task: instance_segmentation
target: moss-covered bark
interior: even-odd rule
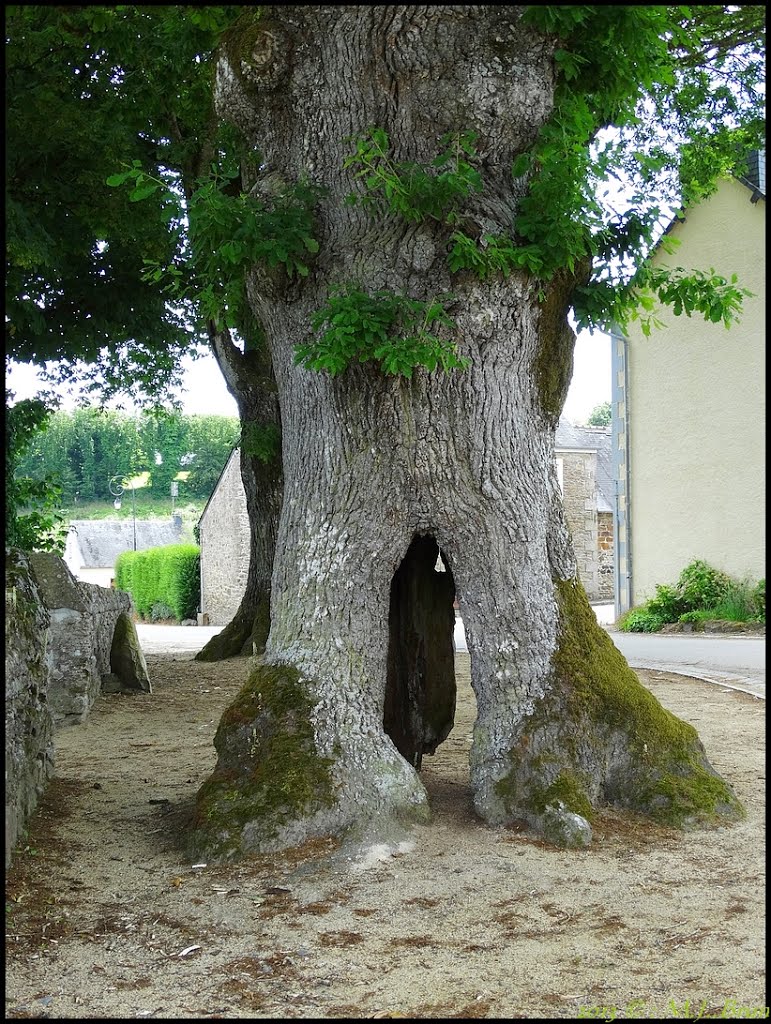
[[[320,756],[316,749],[311,716],[314,705],[305,682],[291,666],[261,665],[256,667],[234,701],[225,712],[217,730],[214,743],[219,756],[216,768],[197,794],[192,844],[197,854],[224,859],[238,853],[269,849],[290,843],[277,841],[280,831],[297,819],[308,818],[334,803],[331,769],[333,759]]]
[[[270,626],[270,605],[268,597],[255,604],[244,600],[230,623],[219,633],[212,637],[202,649],[195,656],[195,660],[206,662],[213,662],[240,655],[263,654]]]
[[[663,708],[656,698],[645,688],[595,618],[580,582],[557,581],[556,594],[560,621],[559,644],[552,660],[552,687],[524,723],[510,752],[511,770],[496,786],[508,816],[524,818],[538,827],[547,807],[559,807],[590,820],[593,807],[606,803],[638,811],[666,824],[683,827],[736,820],[744,811],[729,785],[712,769],[695,729]]]
[[[256,26],[242,24],[225,45],[217,73],[217,105],[261,155],[253,187],[269,192],[276,180],[318,186],[315,214],[319,254],[307,276],[295,279],[256,263],[246,279],[250,308],[262,326],[280,407],[284,486],[271,580],[271,625],[264,661],[298,667],[311,681],[290,680],[283,668],[262,670],[218,734],[219,765],[199,797],[199,826],[225,851],[270,848],[376,821],[427,820],[429,798],[414,768],[428,742],[439,741],[452,717],[438,657],[451,649],[450,598],[416,593],[431,576],[411,560],[398,615],[388,605],[394,578],[414,537],[431,535],[448,555],[466,627],[477,713],[469,766],[475,809],[491,825],[524,817],[556,839],[585,843],[591,809],[606,800],[682,824],[738,815],[739,803],[710,767],[694,730],[667,713],[642,687],[595,620],[582,588],[570,581],[577,568],[553,464],[554,430],[569,386],[573,341],[567,318],[572,292],[589,267],[556,276],[548,287],[524,270],[480,278],[466,270],[451,271],[447,261],[448,223],[380,215],[375,204],[347,201],[358,182],[347,160],[351,141],[375,124],[387,132],[392,159],[431,168],[441,134],[474,131],[484,189],[468,196],[458,216],[475,237],[510,233],[523,194],[512,180],[511,163],[534,143],[554,104],[553,44],[522,23],[522,8],[433,6],[395,21],[390,7],[363,7],[270,9]],[[296,362],[297,346],[311,341],[315,316],[341,282],[400,293],[421,304],[451,293],[454,341],[469,365],[465,372],[385,374],[355,359],[343,373],[313,373]],[[255,694],[275,670],[283,688],[304,693],[302,708],[266,710]],[[262,424],[279,420],[263,404],[241,420]],[[423,640],[435,624],[445,641],[429,652]],[[502,64],[495,50],[510,46],[514,65]],[[241,364],[229,346],[221,345],[235,372]]]

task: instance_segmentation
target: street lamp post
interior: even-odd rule
[[[121,497],[125,490],[121,477],[117,475],[109,479],[108,486],[111,494],[115,497],[114,508],[118,511],[121,507]],[[133,550],[137,551],[136,517],[135,496],[135,489],[133,477],[131,482],[132,506],[133,538]]]

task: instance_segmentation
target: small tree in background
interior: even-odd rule
[[[63,515],[59,508],[61,488],[50,479],[35,480],[19,472],[19,465],[35,437],[46,429],[52,410],[38,399],[26,399],[6,407],[6,502],[5,506],[6,546],[19,548],[26,551],[39,550],[62,552],[64,545],[64,536],[61,526]]]
[[[587,420],[587,426],[605,427],[610,425],[612,419],[611,402],[604,402],[595,406]]]

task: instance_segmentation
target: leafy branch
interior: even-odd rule
[[[365,190],[362,195],[352,194],[347,197],[348,203],[367,205],[385,200],[390,209],[408,221],[420,223],[427,218],[450,224],[457,223],[457,210],[471,194],[482,190],[482,179],[472,162],[478,157],[475,148],[476,134],[472,132],[445,135],[441,141],[444,150],[433,160],[430,171],[415,162],[396,162],[388,154],[390,144],[388,135],[382,128],[374,127],[364,135],[346,140],[355,143],[355,151],[344,160],[344,168],[359,168],[355,177],[363,182]]]
[[[7,490],[5,507],[6,545],[28,551],[39,550],[63,553],[66,531],[64,524],[64,513],[61,508],[61,485],[52,479],[36,480],[19,472],[19,465],[39,432],[46,430],[53,410],[39,399],[23,399],[6,408],[6,474]]]
[[[647,262],[628,283],[621,287],[605,281],[576,289],[574,308],[578,328],[589,326],[601,318],[613,320],[622,326],[638,320],[643,334],[649,337],[653,327],[659,328],[665,326],[655,312],[657,305],[670,306],[675,316],[699,314],[706,320],[713,323],[723,323],[727,329],[738,320],[744,299],[753,296],[752,292],[740,286],[736,273],[727,279],[712,268],[708,271],[696,270],[687,271],[683,268],[653,267]]]
[[[763,144],[764,23],[762,11],[753,8],[637,6],[622,7],[538,5],[527,8],[524,20],[556,38],[555,62],[558,72],[554,111],[534,146],[513,168],[514,177],[530,174],[529,191],[520,204],[514,227],[517,236],[538,249],[546,279],[560,267],[571,269],[581,259],[590,258],[594,268],[589,284],[576,289],[574,309],[579,327],[606,329],[610,320],[622,325],[638,318],[646,332],[659,321],[651,314],[655,301],[671,306],[677,315],[699,313],[712,322],[732,323],[747,292],[710,271],[702,273],[649,266],[654,247],[667,248],[663,227],[678,210],[713,193],[720,178],[740,172],[747,152]],[[625,209],[615,211],[607,198],[622,185],[625,191]]]
[[[193,192],[187,205],[188,233],[183,247],[180,229],[180,259],[164,265],[146,259],[145,280],[154,282],[167,281],[167,291],[175,301],[189,300],[195,302],[203,318],[234,328],[245,314],[244,277],[256,264],[271,269],[282,268],[289,279],[306,277],[309,273],[309,263],[320,247],[314,237],[313,211],[318,200],[319,190],[310,184],[299,183],[266,201],[237,189],[238,171],[215,172]],[[107,179],[111,186],[131,185],[130,201],[141,201],[163,188],[167,192],[170,220],[182,221],[185,213],[181,198],[170,183],[146,173],[135,160],[134,166]]]
[[[441,300],[423,302],[386,290],[380,290],[371,295],[353,286],[342,286],[330,291],[326,305],[316,312],[312,319],[312,327],[316,337],[311,342],[296,346],[295,362],[315,371],[325,371],[334,376],[342,372],[353,362],[376,362],[384,373],[410,378],[415,367],[422,366],[431,371],[439,367],[445,371],[468,366],[469,360],[458,355],[455,343],[434,333],[440,326],[454,331],[457,325],[447,314]]]

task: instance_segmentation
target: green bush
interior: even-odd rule
[[[656,587],[656,596],[647,602],[644,606],[647,612],[662,619],[665,623],[676,622],[687,609],[686,601],[675,587],[659,583]]]
[[[742,581],[731,581],[725,596],[718,604],[706,609],[698,609],[690,611],[680,616],[680,621],[697,623],[709,620],[724,620],[738,622],[764,621],[764,609],[760,611],[757,600],[757,594],[760,584],[754,585],[746,579]]]
[[[753,592],[753,608],[755,613],[755,617],[758,621],[765,622],[765,611],[766,607],[765,596],[765,579],[763,578],[757,584]]]
[[[152,606],[149,617],[152,622],[156,622],[175,618],[174,610],[170,607],[162,602],[155,602]]]
[[[702,560],[696,560],[683,569],[678,580],[677,589],[685,605],[682,611],[697,610],[708,610],[717,606],[727,597],[732,585],[732,580],[727,574],[710,566]]]
[[[681,614],[678,621],[685,624],[688,623],[697,625],[705,620],[705,617],[711,615],[711,612],[699,611],[694,611],[692,610]]]
[[[699,624],[709,620],[724,620],[738,622],[765,621],[765,579],[753,585],[747,578],[740,581],[698,559],[682,570],[676,586],[657,584],[655,596],[639,607],[631,610],[620,618],[617,625],[620,630],[634,632],[655,632],[665,624],[675,622]]]
[[[646,605],[624,613],[617,622],[617,629],[628,632],[642,632],[649,633],[658,631],[667,621],[659,615],[649,612]]]
[[[138,615],[143,618],[153,620],[159,617],[158,609],[160,605],[172,614],[163,617],[174,617],[180,620],[195,617],[200,601],[200,550],[196,545],[180,544],[154,548],[138,552],[124,552],[116,562],[116,587],[130,593]]]

